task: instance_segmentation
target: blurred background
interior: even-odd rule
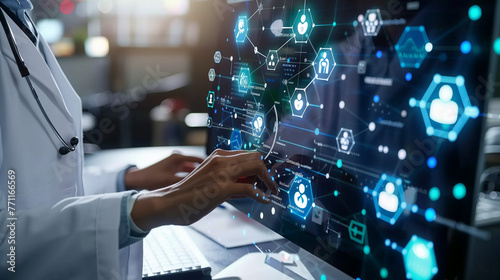
[[[208,73],[214,62],[213,58],[216,48],[217,32],[221,18],[228,9],[227,2],[222,0],[42,0],[33,2],[32,17],[39,30],[51,47],[65,73],[82,100],[84,112],[83,120],[85,151],[91,153],[100,149],[168,145],[205,145],[207,112],[206,98],[210,85]]]

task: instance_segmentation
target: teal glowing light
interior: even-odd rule
[[[370,251],[370,247],[367,245],[365,245],[363,249],[363,251],[365,255],[369,255],[371,250]]]
[[[458,200],[463,199],[465,197],[466,193],[466,188],[464,184],[460,183],[457,183],[453,188],[453,196]]]
[[[494,45],[493,46],[494,50],[497,55],[500,55],[500,37],[498,38],[494,41]]]
[[[434,249],[433,242],[426,240],[415,235],[414,234],[406,246],[402,251],[406,272],[406,278],[416,280],[427,280],[432,279],[435,274],[437,274],[438,270]]]
[[[335,190],[334,192],[334,196],[337,197],[339,194],[338,190]]]
[[[338,168],[341,168],[342,166],[342,160],[338,159],[340,160],[337,160],[337,164],[336,164]]]
[[[327,280],[326,275],[322,274],[324,275],[321,275],[321,280]]]
[[[366,215],[366,210],[365,209],[361,209],[363,210],[361,211],[362,215]]]
[[[440,197],[440,192],[439,188],[436,187],[432,187],[429,191],[429,198],[433,201],[437,201]]]
[[[482,11],[481,9],[478,5],[474,5],[470,7],[468,13],[469,18],[473,21],[476,21],[480,19],[482,15]]]
[[[388,276],[388,271],[384,266],[382,269],[381,267],[380,274],[381,278],[386,279]]]

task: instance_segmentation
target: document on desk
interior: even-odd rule
[[[226,248],[231,248],[249,245],[256,243],[259,243],[282,239],[283,237],[267,228],[256,221],[248,217],[240,211],[228,203],[223,203],[222,207],[218,207],[209,214],[197,222],[190,226],[196,230]]]

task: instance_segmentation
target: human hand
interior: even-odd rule
[[[175,153],[170,156],[150,166],[143,169],[139,169],[131,170],[125,174],[125,184],[128,189],[143,189],[152,190],[174,184],[183,179],[183,177],[176,175],[181,172],[192,172],[196,167],[196,165],[203,162],[203,158],[182,155],[182,154]]]
[[[187,225],[195,222],[210,212],[224,201],[233,197],[250,197],[261,203],[270,203],[263,192],[254,186],[253,182],[240,182],[239,178],[255,176],[262,180],[268,189],[277,195],[278,189],[271,179],[269,174],[260,154],[256,152],[216,150],[199,166],[187,176],[176,184],[149,192],[141,193],[137,199],[132,210],[131,216],[137,226],[144,230],[149,230],[155,227],[166,224]]]

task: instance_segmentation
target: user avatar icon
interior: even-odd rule
[[[318,74],[328,74],[329,72],[330,62],[328,58],[327,57],[327,52],[323,52],[322,57],[319,62],[319,65]]]
[[[347,131],[346,130],[343,134],[341,139],[340,140],[340,145],[342,150],[347,151],[349,149],[350,141],[349,136]]]
[[[244,34],[245,30],[245,24],[244,19],[240,18],[238,22],[238,32],[236,36],[236,37],[240,38],[239,37]]]
[[[247,17],[245,16],[240,16],[237,21],[234,30],[235,38],[237,43],[242,43],[244,42],[247,35],[248,30]]]
[[[298,93],[297,98],[294,102],[294,106],[297,111],[299,111],[303,108],[304,102],[302,99],[302,94],[300,93]]]
[[[262,128],[263,124],[263,118],[259,116],[260,117],[257,117],[253,123],[254,128],[256,132],[260,132]]]
[[[276,62],[274,60],[274,54],[271,54],[270,60],[268,64],[268,66],[275,66],[276,64]]]
[[[304,35],[307,31],[308,29],[308,25],[309,25],[307,21],[306,20],[306,16],[307,15],[303,14],[299,23],[298,24],[298,31],[300,35]]]
[[[372,34],[376,33],[376,29],[379,24],[379,22],[377,18],[377,14],[374,12],[372,12],[368,14],[368,20],[365,22],[366,28],[367,33]]]
[[[453,96],[453,89],[448,85],[443,85],[439,91],[439,98],[435,99],[431,102],[430,113],[430,118],[434,121],[445,125],[449,125],[457,123],[458,113],[458,107],[457,103],[451,100]]]
[[[305,188],[304,184],[300,184],[298,192],[295,192],[294,197],[294,201],[297,207],[301,208],[302,209],[306,208],[307,204],[307,196],[305,193]]]
[[[383,209],[390,212],[395,213],[397,210],[399,205],[399,201],[398,197],[394,194],[395,190],[395,186],[393,182],[388,182],[385,187],[385,190],[380,193],[378,201],[379,206]]]

